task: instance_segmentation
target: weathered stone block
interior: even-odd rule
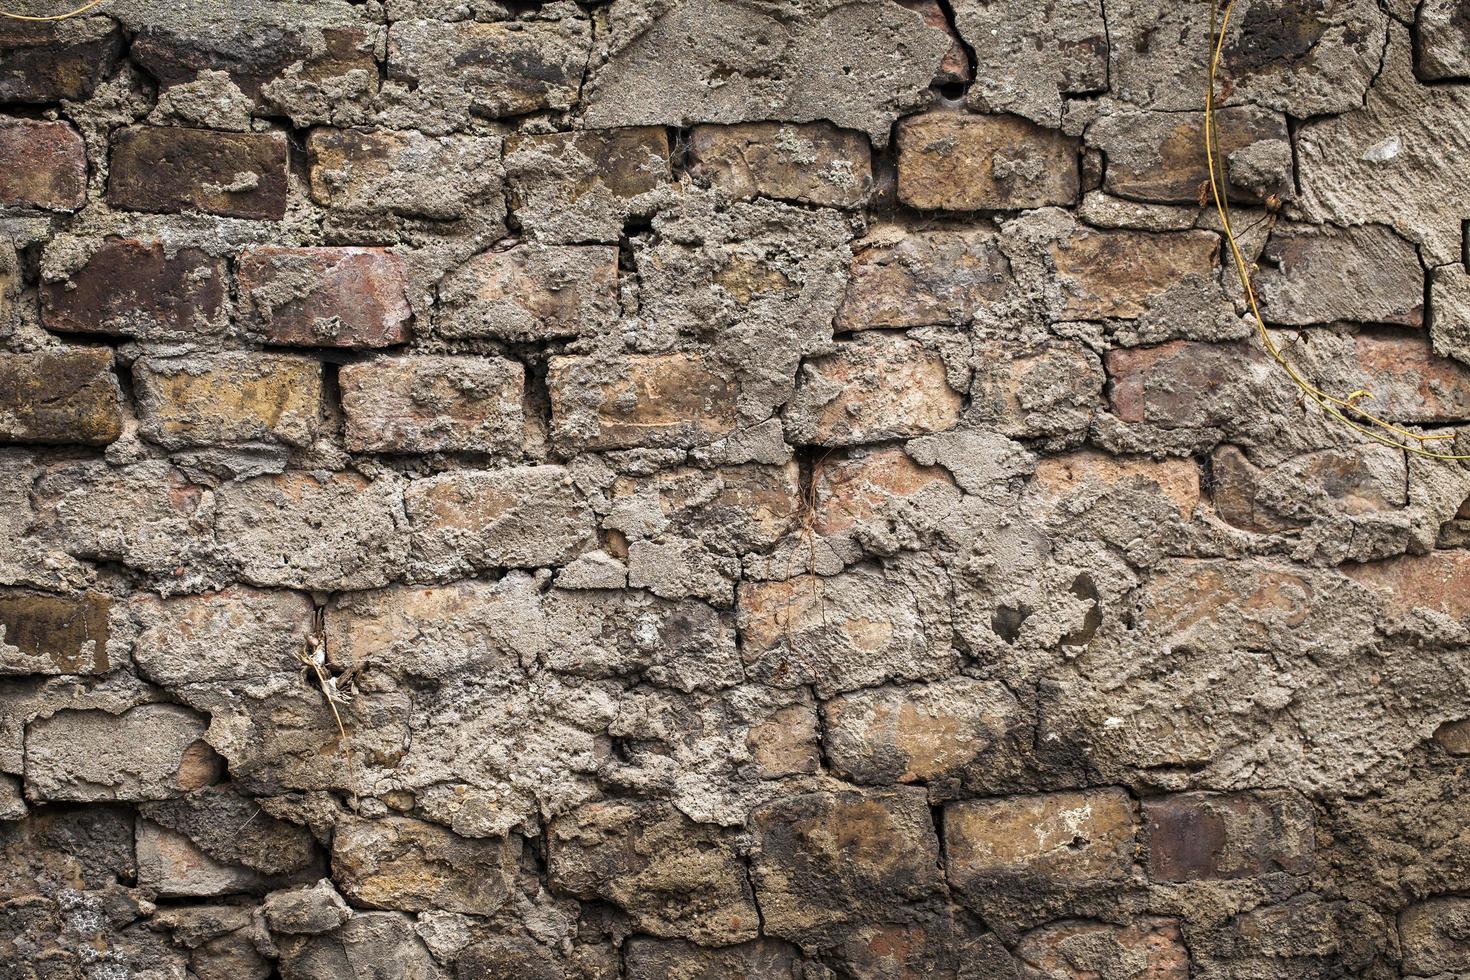
[[[308,171],[311,200],[348,218],[371,218],[385,212],[410,217],[444,221],[465,218],[472,211],[490,219],[502,214],[501,192],[500,138],[460,135],[432,137],[411,129],[404,131],[316,128],[307,137]]]
[[[1399,917],[1399,935],[1403,951],[1403,968],[1406,974],[1418,976],[1433,976],[1450,975],[1470,969],[1470,945],[1465,941],[1470,932],[1470,900],[1453,895],[1426,900],[1410,906]]]
[[[1137,318],[1147,312],[1152,302],[1175,288],[1195,290],[1214,282],[1220,240],[1211,232],[1156,233],[1129,231],[1097,231],[1079,227],[1074,233],[1050,246],[1050,257],[1056,276],[1058,295],[1050,301],[1052,315],[1061,319]]]
[[[77,595],[55,595],[0,588],[0,674],[105,674],[113,667],[108,654],[112,600],[101,592],[88,592]]]
[[[539,596],[526,576],[509,575],[494,583],[470,580],[426,588],[394,587],[381,590],[344,594],[333,599],[325,614],[326,655],[337,672],[381,672],[390,676],[447,682],[457,677],[509,676],[550,652]]]
[[[40,208],[50,210],[76,210],[86,202],[87,158],[82,136],[67,122],[11,118],[0,118],[0,205]]]
[[[914,787],[881,791],[813,792],[789,797],[755,810],[750,823],[757,842],[750,871],[766,934],[796,941],[812,941],[834,927],[889,918],[905,905],[925,902],[943,889],[938,844],[924,791]]]
[[[1292,458],[1274,466],[1258,466],[1237,446],[1221,446],[1211,456],[1212,498],[1217,515],[1232,525],[1260,533],[1275,533],[1306,525],[1320,515],[1364,516],[1393,510],[1407,506],[1407,474],[1402,453],[1389,447],[1369,444],[1317,451]]]
[[[740,200],[760,196],[797,201],[807,204],[843,208],[860,206],[870,194],[873,180],[870,149],[865,134],[842,130],[825,123],[794,124],[748,123],[726,126],[696,126],[690,135],[689,167],[696,180]]]
[[[1029,738],[1030,727],[1017,700],[999,683],[957,678],[925,685],[877,688],[836,697],[823,704],[824,751],[834,770],[843,777],[862,784],[913,783],[933,784],[944,779],[963,779],[969,771],[985,766],[987,759],[1014,749],[1018,737]]]
[[[522,403],[525,371],[518,362],[491,357],[410,356],[378,359],[345,366],[339,372],[343,411],[346,417],[345,444],[352,451],[424,453],[443,451],[509,452],[519,447],[525,436]]]
[[[113,353],[109,348],[67,347],[28,353],[0,353],[0,441],[96,445],[107,445],[122,435],[120,388],[112,369]]]
[[[948,324],[963,325],[971,321],[978,311],[1002,300],[1009,288],[1009,265],[994,234],[987,231],[942,231],[906,232],[896,226],[880,226],[855,245],[846,294],[837,322],[839,329],[898,328]]]
[[[1452,0],[1428,0],[1417,8],[1415,22],[1415,65],[1417,74],[1426,81],[1462,80],[1470,76],[1470,21],[1463,6]]]
[[[611,486],[611,506],[602,526],[618,531],[630,539],[677,535],[696,539],[719,554],[733,555],[770,548],[796,527],[801,507],[799,469],[794,463],[779,467],[751,465],[704,469],[688,467],[666,470],[650,478],[621,477]]]
[[[983,111],[1016,113],[1042,125],[1056,125],[1062,118],[1065,97],[1107,90],[1108,38],[1101,0],[1071,0],[1043,6],[1020,0],[960,0],[954,4],[954,23],[962,38],[972,47],[976,64],[976,78],[967,95],[968,104]]]
[[[685,939],[705,945],[725,945],[755,939],[760,921],[743,865],[735,849],[736,834],[716,826],[694,823],[667,804],[651,801],[610,801],[591,803],[553,822],[548,830],[549,870],[552,885],[580,898],[608,900],[626,911],[638,931],[662,937]]]
[[[236,218],[279,220],[284,217],[287,198],[287,136],[280,132],[238,133],[160,126],[135,126],[120,130],[113,139],[107,195],[110,205],[125,210],[172,213],[194,211]]]
[[[114,20],[103,17],[87,17],[47,23],[7,21],[0,29],[0,101],[39,104],[84,99],[91,95],[99,81],[111,74],[123,44],[122,34]]]
[[[1432,269],[1430,276],[1428,326],[1434,352],[1440,356],[1453,358],[1464,364],[1470,364],[1470,272],[1456,266],[1446,266]]]
[[[1077,139],[1011,116],[972,116],[944,111],[904,118],[898,125],[898,195],[902,202],[918,209],[959,211],[1024,209],[1076,203],[1080,188]]]
[[[241,579],[253,585],[319,589],[327,591],[381,587],[398,574],[407,559],[407,541],[402,531],[401,490],[396,480],[383,478],[373,481],[354,473],[315,474],[291,472],[224,485],[216,494],[217,510],[216,533],[222,553],[238,565]]]
[[[771,939],[760,939],[732,946],[713,949],[678,940],[664,940],[635,936],[626,943],[626,963],[628,980],[667,980],[674,977],[692,980],[758,980],[762,979],[801,976],[802,962],[799,950],[787,943]]]
[[[946,431],[959,421],[964,396],[950,386],[946,364],[940,354],[910,336],[864,332],[840,344],[836,352],[808,360],[798,383],[796,398],[786,411],[786,431],[791,442],[835,446],[860,444]]]
[[[42,287],[42,322],[48,329],[67,332],[106,333],[148,340],[189,338],[222,332],[228,321],[229,278],[225,262],[197,248],[174,248],[162,242],[112,238],[105,240],[80,268],[68,272],[64,278],[45,280]]]
[[[472,915],[492,915],[507,900],[518,862],[521,845],[518,837],[469,840],[436,825],[401,817],[388,817],[376,820],[350,819],[339,824],[333,839],[332,856],[333,877],[348,898],[362,907],[408,911],[440,909]]]
[[[435,321],[439,333],[451,337],[492,337],[511,341],[533,342],[605,332],[619,316],[617,250],[609,246],[550,246],[529,242],[507,249],[484,252],[449,274],[439,285]]]
[[[544,110],[569,110],[577,101],[591,42],[590,24],[584,18],[568,17],[563,19],[489,22],[463,20],[453,23],[431,20],[397,20],[388,28],[387,97],[421,114],[454,120],[495,119]]]
[[[281,444],[307,446],[318,434],[322,409],[322,367],[318,361],[290,356],[230,352],[215,354],[195,354],[182,357],[144,357],[134,363],[133,375],[140,417],[140,435],[170,449],[202,445]]]
[[[139,886],[165,898],[204,898],[259,889],[263,883],[261,875],[251,870],[216,860],[198,848],[187,836],[157,825],[141,818],[136,825],[136,848]]]
[[[702,356],[695,354],[635,355],[615,360],[598,357],[552,357],[547,378],[552,402],[552,442],[565,452],[649,447],[707,445],[737,427],[736,387]]]
[[[1055,437],[1073,445],[1082,441],[1094,414],[1101,405],[1106,377],[1097,356],[1081,344],[1055,340],[1040,347],[1028,348],[1009,340],[979,342],[975,348],[977,368],[971,388],[970,412],[991,429],[1011,438]]]
[[[134,659],[140,676],[169,688],[234,681],[257,682],[300,672],[303,656],[308,654],[307,639],[313,628],[314,606],[309,595],[297,592],[257,590],[238,586],[221,592],[165,598],[140,593],[130,598],[127,608],[140,629],[134,644]]]
[[[1202,114],[1124,110],[1104,115],[1086,129],[1086,143],[1102,151],[1106,159],[1103,187],[1108,193],[1135,200],[1195,204],[1208,199],[1209,175],[1203,152],[1204,138]],[[1292,189],[1291,147],[1284,115],[1246,106],[1229,106],[1217,111],[1217,150],[1227,185],[1220,190],[1235,200],[1254,201]]]
[[[238,264],[239,292],[247,321],[268,343],[295,346],[352,347],[386,347],[408,340],[412,313],[407,298],[407,262],[402,256],[377,248],[300,248],[262,247],[244,252]]]
[[[887,575],[860,567],[829,578],[805,575],[781,582],[742,581],[738,590],[738,619],[742,634],[742,653],[750,678],[779,686],[813,683],[821,697],[894,679],[916,680],[940,676],[955,663],[947,617],[948,583],[928,576],[909,577],[897,571]]]
[[[503,567],[537,567],[563,564],[594,542],[595,520],[580,491],[573,485],[569,471],[559,466],[524,466],[499,470],[460,472],[413,482],[405,494],[405,506],[414,534],[414,557],[439,573],[457,570]]]
[[[648,214],[660,191],[666,192],[671,182],[669,145],[666,131],[658,126],[513,136],[506,139],[504,164],[509,186],[510,208],[531,238],[549,242],[616,242],[628,217]]]
[[[324,879],[312,885],[273,892],[265,896],[262,906],[263,917],[272,932],[295,934],[319,934],[337,929],[352,917],[351,911],[329,880]]]
[[[941,466],[920,466],[901,449],[879,449],[839,460],[822,460],[814,470],[812,490],[815,513],[812,525],[817,534],[831,535],[857,530],[865,532],[895,519],[898,513],[945,513],[958,502],[959,494],[952,479]]]
[[[682,126],[700,122],[731,123],[780,119],[801,122],[827,120],[843,128],[865,131],[877,146],[885,145],[894,119],[903,113],[926,104],[926,90],[950,43],[944,31],[927,25],[921,15],[893,4],[834,0],[805,0],[779,12],[722,0],[686,0],[660,12],[651,22],[646,7],[627,2],[610,9],[607,29],[599,28],[599,41],[609,36],[608,57],[591,75],[587,89],[587,124],[593,126],[650,125]],[[732,65],[768,65],[761,72],[730,71]]]
[[[203,740],[207,722],[202,716],[176,705],[146,704],[117,715],[98,710],[64,710],[30,724],[25,739],[25,779],[27,796],[33,800],[90,802],[110,800],[139,801],[169,799],[214,783],[223,771],[219,759]]]
[[[407,980],[447,980],[449,973],[438,965],[424,942],[416,932],[414,918],[398,912],[369,912],[355,914],[337,931],[320,935],[300,935],[285,937],[279,943],[279,970],[283,980],[320,980],[327,977],[347,977],[382,980],[392,977]]]
[[[1111,350],[1103,358],[1110,384],[1108,394],[1113,414],[1126,423],[1151,423],[1167,428],[1224,426],[1239,417],[1241,389],[1259,384],[1269,368],[1256,357],[1253,349],[1242,344],[1210,344],[1176,341],[1152,347]]]
[[[1262,314],[1269,323],[1298,326],[1346,320],[1420,327],[1424,322],[1424,274],[1415,247],[1386,227],[1372,226],[1339,230],[1330,226],[1276,225],[1261,254],[1261,271],[1253,279]]]
[[[1024,980],[1090,980],[1114,969],[1113,964],[1127,964],[1115,968],[1141,980],[1187,980],[1192,974],[1190,953],[1183,940],[1178,919],[1143,917],[1124,927],[1094,922],[1063,922],[1042,927],[1027,934],[1015,950]]]
[[[1184,793],[1143,801],[1143,814],[1148,835],[1149,875],[1155,881],[1184,881],[1254,877],[1278,871],[1303,875],[1313,870],[1315,848],[1312,806],[1296,794],[1282,790],[1245,793]]]
[[[949,879],[957,888],[980,892],[1000,884],[1028,884],[1061,889],[1126,880],[1133,874],[1136,829],[1132,801],[1122,789],[1099,789],[957,802],[946,805],[944,823],[946,864]]]

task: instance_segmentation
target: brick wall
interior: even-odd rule
[[[1201,183],[1207,4],[1087,0],[613,0],[609,2],[109,0],[84,17],[0,28],[0,976],[78,980],[609,980],[1145,980],[1467,976],[1470,964],[1470,470],[1373,443],[1323,419],[1260,348]],[[1221,132],[1226,179],[1268,323],[1294,363],[1335,394],[1370,388],[1374,411],[1423,433],[1449,434],[1469,419],[1470,21],[1457,0],[1240,0],[1223,54]]]

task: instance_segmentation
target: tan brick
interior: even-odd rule
[[[1448,550],[1408,556],[1369,563],[1350,563],[1342,566],[1342,570],[1351,578],[1379,594],[1393,614],[1404,615],[1416,609],[1427,609],[1458,619],[1470,616],[1470,553],[1462,550]]]
[[[779,709],[770,716],[751,727],[746,739],[746,747],[762,778],[774,779],[792,775],[811,775],[821,770],[817,711],[809,704],[793,704]]]
[[[887,519],[895,506],[905,503],[920,507],[938,507],[946,509],[959,499],[952,478],[940,466],[920,466],[901,449],[883,449],[840,460],[821,460],[815,468],[813,479],[815,510],[813,529],[820,534],[838,534],[869,523]]]
[[[1150,877],[1156,881],[1183,881],[1254,877],[1279,871],[1300,875],[1311,872],[1315,863],[1312,807],[1302,798],[1288,791],[1261,791],[1225,794],[1200,792],[1171,795],[1143,801],[1143,813],[1148,836]]]
[[[90,96],[100,80],[110,76],[123,45],[123,39],[119,24],[109,18],[91,17],[44,23],[6,21],[0,28],[0,103],[16,102],[38,104],[83,100]]]
[[[945,857],[950,882],[962,889],[983,890],[997,882],[1020,881],[1063,887],[1128,879],[1133,871],[1136,827],[1129,794],[1120,789],[1097,789],[957,802],[946,805],[944,813]]]
[[[405,507],[414,532],[413,555],[438,567],[477,569],[499,567],[537,567],[564,564],[591,544],[595,536],[595,519],[566,468],[559,466],[525,466],[489,471],[461,471],[414,482],[405,494]]]
[[[1429,0],[1416,8],[1415,29],[1415,67],[1417,76],[1427,81],[1460,80],[1470,76],[1470,27],[1463,6],[1454,0]]]
[[[552,439],[564,452],[668,446],[695,446],[711,443],[737,426],[735,386],[701,355],[691,354],[635,355],[614,361],[601,357],[552,357],[547,380],[552,402]]]
[[[1023,734],[1029,740],[1031,730],[1016,699],[998,682],[957,678],[923,685],[878,688],[835,697],[822,705],[825,753],[836,773],[859,784],[918,783],[932,784],[944,778],[963,778],[969,769],[982,765],[988,755],[1004,753]]]
[[[531,237],[548,242],[616,242],[627,217],[648,213],[650,196],[671,184],[670,151],[666,129],[648,126],[545,134],[518,134],[505,139],[505,162],[511,210]]]
[[[924,791],[912,788],[879,791],[812,792],[786,798],[753,811],[750,825],[758,843],[751,872],[766,934],[792,940],[820,936],[825,929],[853,921],[869,921],[892,913],[893,906],[918,900],[942,890],[938,844]]]
[[[383,212],[433,220],[458,220],[473,211],[484,217],[501,216],[503,171],[499,164],[501,144],[499,137],[457,135],[429,136],[414,130],[371,130],[316,128],[307,137],[309,192],[313,201],[343,216],[379,219]]]
[[[1118,975],[1135,980],[1189,980],[1192,974],[1189,951],[1184,943],[1178,920],[1145,916],[1123,927],[1096,922],[1065,922],[1048,925],[1027,934],[1016,948],[1015,954],[1022,966],[1024,980],[1089,980],[1106,975],[1093,967],[1104,964],[1127,964]]]
[[[133,373],[141,423],[140,432],[146,438],[172,449],[195,445],[278,443],[303,447],[314,439],[320,427],[322,388],[321,363],[300,357],[231,352],[215,354],[195,354],[177,358],[146,357],[134,362]]]
[[[333,879],[350,900],[363,907],[407,911],[442,910],[472,915],[492,915],[508,898],[521,850],[519,837],[466,839],[436,825],[402,817],[387,817],[375,820],[352,819],[339,822],[333,839],[332,858]]]
[[[844,330],[968,323],[978,311],[1002,299],[1009,287],[1009,264],[993,231],[950,231],[906,232],[896,226],[881,226],[855,244],[845,300],[836,325]]]
[[[770,548],[795,527],[801,510],[799,468],[792,462],[783,466],[748,465],[713,469],[683,468],[665,470],[650,478],[619,477],[611,489],[611,510],[603,525],[632,538],[674,534],[696,538],[719,554],[737,554]]]
[[[195,211],[236,218],[279,220],[284,217],[287,197],[287,136],[280,132],[240,133],[158,126],[134,126],[120,130],[113,139],[107,197],[111,206],[126,210],[169,213]]]
[[[71,347],[28,353],[0,353],[0,440],[13,442],[106,445],[122,435],[121,396],[118,382],[112,371],[113,352],[107,348]]]
[[[941,432],[953,427],[959,420],[964,396],[950,387],[946,365],[939,354],[908,336],[864,332],[838,345],[837,352],[810,359],[803,368],[796,397],[786,411],[787,435],[795,442],[832,446],[860,444]]]
[[[1067,319],[1137,318],[1147,312],[1151,302],[1192,276],[1197,280],[1193,288],[1213,281],[1219,250],[1219,237],[1208,231],[1160,233],[1133,231],[1100,231],[1081,227],[1052,246],[1049,253],[1056,273],[1060,302],[1053,302],[1052,315]]]
[[[303,248],[261,247],[244,252],[238,264],[239,293],[247,322],[269,343],[296,346],[348,347],[386,347],[408,340],[412,313],[407,298],[407,260],[396,254],[379,248]]]
[[[1086,449],[1060,455],[1042,457],[1037,462],[1033,484],[1053,501],[1061,501],[1079,494],[1109,494],[1124,490],[1137,490],[1157,495],[1168,501],[1181,518],[1189,519],[1200,500],[1200,479],[1198,467],[1192,460],[1178,459],[1153,460],[1133,457],[1111,456],[1095,450]]]
[[[902,202],[916,208],[960,211],[1024,209],[1075,203],[1079,195],[1078,140],[1016,117],[968,115],[950,112],[935,112],[908,117],[898,122],[898,195]]]
[[[1372,226],[1342,229],[1325,226],[1277,224],[1260,254],[1260,270],[1253,279],[1262,314],[1269,323],[1300,326],[1348,320],[1420,327],[1424,326],[1424,273],[1415,246],[1386,227]]]
[[[507,452],[519,448],[525,435],[522,405],[524,370],[519,363],[496,357],[459,357],[426,355],[377,359],[343,367],[339,373],[346,424],[345,440],[348,450],[415,453],[447,451]]]
[[[86,203],[87,159],[82,136],[67,122],[0,118],[0,206],[32,207],[53,210],[74,210]]]
[[[1394,421],[1421,424],[1454,424],[1470,416],[1470,366],[1435,356],[1426,337],[1361,333],[1311,345],[1297,365],[1323,389],[1341,395],[1364,388],[1373,395],[1362,403],[1366,409]]]
[[[121,335],[145,339],[181,339],[222,332],[227,324],[229,283],[225,261],[195,248],[172,248],[163,242],[107,238],[85,263],[62,279],[42,283],[42,323],[50,330]]]
[[[1105,153],[1106,165],[1103,187],[1108,193],[1136,200],[1196,205],[1208,191],[1208,172],[1203,151],[1203,114],[1124,110],[1101,117],[1086,130],[1085,141]],[[1279,194],[1290,188],[1292,176],[1291,152],[1285,116],[1250,106],[1230,106],[1217,111],[1218,153],[1223,163],[1231,199],[1250,202],[1260,199],[1260,191]],[[1262,174],[1250,163],[1259,158],[1269,165]]]
[[[198,898],[261,890],[267,885],[263,876],[250,869],[215,860],[193,843],[187,836],[157,825],[141,818],[136,824],[137,877],[139,886],[165,898]]]
[[[0,674],[105,674],[112,668],[107,647],[110,634],[111,599],[106,594],[91,592],[74,595],[55,595],[12,589],[0,589]]]
[[[738,199],[768,197],[830,207],[857,207],[869,196],[872,186],[871,151],[865,134],[822,123],[786,123],[760,122],[722,126],[704,125],[694,127],[690,137],[689,166],[696,180]]]
[[[148,594],[135,594],[128,602],[128,611],[140,628],[134,647],[134,658],[140,674],[155,683],[172,687],[245,681],[262,681],[299,672],[316,611],[310,596],[300,592],[260,590],[235,586],[218,592],[165,598]]]
[[[1000,433],[1012,438],[1058,437],[1072,444],[1082,441],[1101,402],[1106,378],[1096,355],[1080,343],[1054,340],[1038,346],[1025,346],[1005,339],[976,343],[976,372],[971,391],[971,413]]]
[[[602,332],[613,326],[619,315],[617,249],[610,246],[550,246],[523,242],[512,249],[485,251],[446,276],[439,286],[435,322],[439,332],[450,337],[494,337],[506,340],[535,342]]]
[[[696,824],[665,802],[608,800],[588,804],[552,822],[547,833],[551,885],[579,898],[608,900],[628,913],[637,930],[660,937],[686,939],[708,945],[722,945],[755,939],[760,921],[743,865],[735,850],[736,834],[711,824]]]

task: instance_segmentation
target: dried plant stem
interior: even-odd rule
[[[1361,408],[1359,402],[1373,397],[1368,389],[1359,389],[1344,397],[1331,395],[1310,382],[1289,362],[1271,337],[1261,313],[1251,281],[1249,268],[1232,226],[1227,198],[1222,192],[1224,181],[1223,166],[1218,154],[1215,92],[1218,72],[1234,0],[1215,1],[1212,5],[1211,33],[1212,51],[1209,63],[1204,130],[1210,189],[1235,266],[1263,345],[1302,392],[1338,421],[1380,443],[1423,457],[1446,460],[1468,460],[1470,455],[1434,451],[1425,445],[1436,441],[1455,439],[1455,434],[1425,435],[1413,432]],[[1348,410],[1365,421],[1360,424],[1344,412]]]
[[[18,14],[0,9],[0,18],[31,22],[51,22],[65,20],[82,14],[100,5],[106,0],[88,0],[90,1],[77,8],[61,14],[40,16],[32,15]]]

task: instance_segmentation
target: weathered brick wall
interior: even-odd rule
[[[0,977],[54,980],[911,978],[1081,980],[1470,976],[1470,468],[1409,456],[1324,420],[1261,350],[1203,190],[1202,117],[1210,10],[1204,0],[611,0],[607,2],[110,0],[82,18],[40,26],[0,20]],[[1230,192],[1267,319],[1293,362],[1335,394],[1370,388],[1376,411],[1416,431],[1448,435],[1469,419],[1470,19],[1461,0],[1240,0],[1223,55],[1221,133]]]

